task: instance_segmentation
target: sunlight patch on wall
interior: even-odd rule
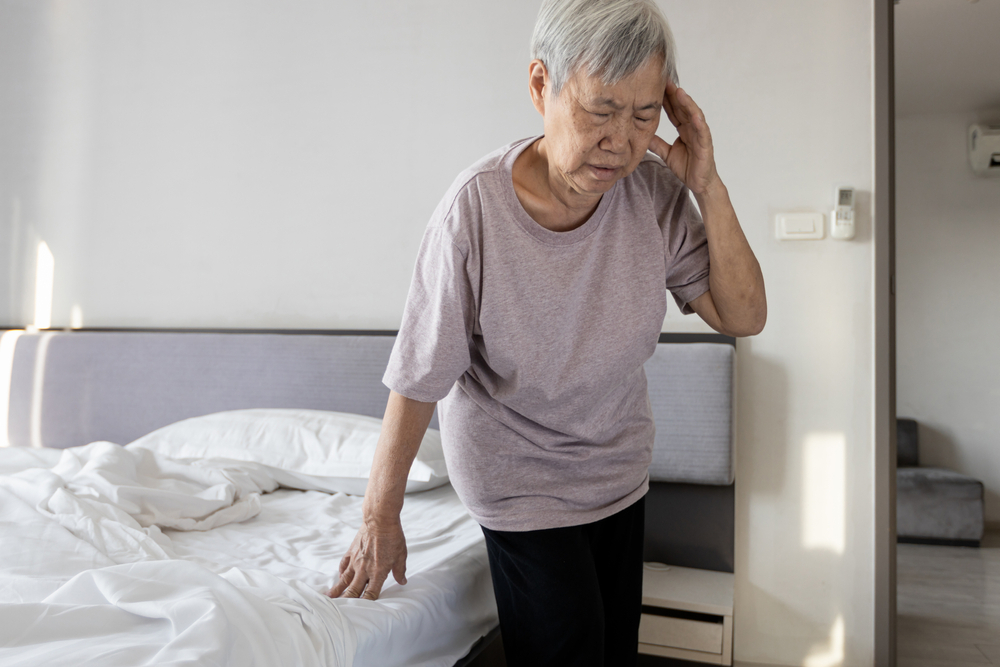
[[[81,306],[78,304],[74,304],[71,309],[70,320],[70,325],[72,329],[79,329],[83,327],[83,312]]]
[[[41,240],[38,246],[36,266],[35,302],[34,326],[37,330],[50,328],[51,324],[54,278],[54,257],[46,242]]]
[[[43,405],[45,370],[48,346],[54,334],[50,332],[40,335],[35,355],[30,413],[30,438],[31,446],[37,448],[43,447],[41,428],[42,409]]]
[[[813,651],[804,661],[804,667],[837,667],[843,664],[845,648],[845,631],[843,615],[838,615],[832,627],[828,644]]]
[[[0,335],[0,447],[9,447],[9,408],[14,352],[18,338],[25,332],[21,331],[8,331]]]
[[[825,549],[842,555],[845,549],[846,479],[846,439],[844,433],[811,433],[806,436],[804,451],[803,498],[802,526],[803,546],[810,549]]]

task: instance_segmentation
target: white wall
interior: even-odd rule
[[[986,488],[986,520],[1000,523],[1000,350],[995,341],[1000,327],[1000,179],[976,178],[969,166],[966,148],[967,127],[981,118],[971,112],[913,116],[897,119],[897,297],[898,413],[920,421],[921,464],[948,467],[982,480]]]
[[[45,239],[55,258],[54,326],[70,326],[73,306],[79,306],[85,326],[275,327],[294,328],[395,328],[402,310],[416,246],[435,203],[458,171],[489,150],[538,130],[537,114],[525,101],[527,44],[535,14],[530,2],[511,12],[505,2],[180,2],[72,2],[4,3],[5,25],[13,34],[3,50],[5,69],[18,85],[0,92],[4,107],[19,111],[4,143],[30,159],[31,180],[4,189],[0,221],[21,229],[22,254],[33,262],[36,239]],[[33,321],[34,283],[21,285],[13,324]],[[12,221],[12,200],[21,201],[20,224]],[[17,21],[31,25],[35,32],[18,33]]]
[[[737,489],[736,656],[741,661],[798,665],[872,665],[873,655],[873,283],[873,251],[870,213],[872,178],[872,4],[864,1],[796,2],[676,2],[663,3],[679,40],[682,82],[702,105],[713,128],[721,175],[728,181],[746,233],[762,265],[768,290],[769,320],[764,333],[740,345]],[[831,207],[835,184],[852,183],[862,196],[857,240],[778,243],[773,237],[772,213],[796,207],[824,211]]]
[[[26,134],[32,134],[34,91],[43,86],[47,76],[39,67],[35,55],[35,41],[41,29],[37,9],[24,3],[0,5],[0,326],[28,323],[22,308],[23,294],[34,288],[25,284],[25,276],[34,274],[34,256],[27,250],[39,244],[35,228],[26,229],[21,203],[29,192],[33,193],[39,155],[32,142],[23,140]]]
[[[86,326],[393,328],[398,325],[417,244],[428,215],[454,174],[484,152],[541,128],[526,92],[527,47],[537,1],[472,2],[468,0],[268,3],[241,0],[62,2],[0,4],[0,24],[13,41],[0,48],[0,70],[17,84],[0,90],[0,112],[14,119],[16,129],[0,133],[0,221],[23,271],[5,281],[14,324],[31,322],[34,287],[16,276],[34,271],[33,244],[44,238],[55,256],[54,325],[67,326],[75,304]],[[794,665],[871,665],[873,653],[873,256],[870,210],[872,179],[872,0],[701,0],[660,0],[679,40],[681,82],[702,105],[714,130],[719,164],[767,280],[770,314],[766,332],[740,345],[737,494],[736,657],[740,661]],[[858,239],[778,244],[772,237],[773,212],[793,208],[828,210],[836,183],[852,183],[860,193]],[[672,305],[667,328],[702,328],[695,319],[678,319]]]

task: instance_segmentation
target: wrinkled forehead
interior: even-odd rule
[[[587,66],[577,67],[568,80],[561,94],[568,90],[575,98],[594,103],[600,102],[613,106],[633,105],[642,107],[654,104],[658,106],[662,101],[667,79],[662,72],[662,58],[652,58],[643,66],[615,82],[609,82],[599,73],[590,73]]]

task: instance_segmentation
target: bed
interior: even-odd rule
[[[406,587],[388,580],[379,601],[331,600],[323,595],[360,522],[363,463],[352,473],[339,458],[329,470],[311,454],[308,434],[318,432],[313,421],[334,413],[345,415],[353,437],[371,438],[389,391],[379,382],[394,340],[393,332],[211,332],[89,331],[81,332],[5,333],[0,341],[0,440],[0,533],[0,663],[7,665],[153,664],[326,665],[481,665],[497,659],[497,621],[483,537],[435,466],[434,442],[406,497],[402,519],[409,549]],[[688,512],[648,512],[646,559],[732,572],[732,457],[731,429],[732,339],[697,337],[665,337],[647,368],[658,425],[658,476],[649,497],[650,507],[682,504]],[[724,406],[706,402],[677,369],[700,378],[706,365],[714,367],[730,393]],[[244,428],[241,441],[263,438],[259,450],[235,452],[225,438],[203,433],[234,433],[230,419],[276,421],[284,427]],[[301,456],[276,455],[273,441],[294,442],[301,427],[307,433]],[[698,420],[714,423],[715,433],[707,437]]]

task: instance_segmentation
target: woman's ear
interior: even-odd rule
[[[549,77],[547,69],[541,60],[535,59],[529,65],[529,90],[533,104],[537,111],[544,117],[545,113],[545,95],[549,87]]]

